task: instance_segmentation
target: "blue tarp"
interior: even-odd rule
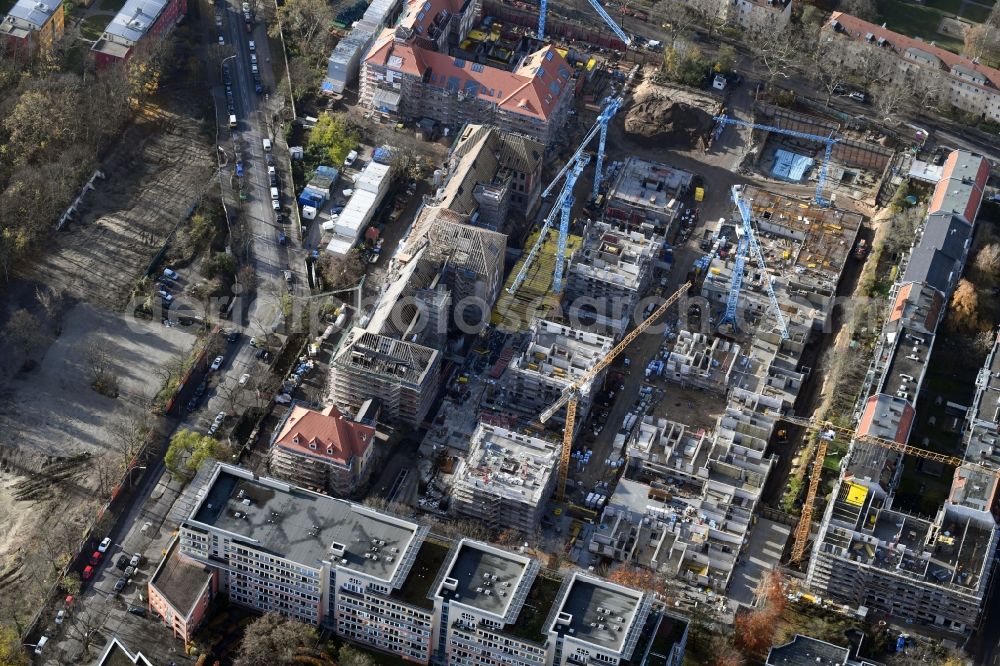
[[[779,178],[796,182],[803,180],[806,173],[814,164],[814,159],[805,156],[779,149],[775,153],[775,159],[771,174]]]

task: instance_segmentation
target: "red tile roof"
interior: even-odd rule
[[[974,187],[968,190],[969,197],[963,210],[956,211],[946,210],[947,213],[959,212],[964,215],[965,221],[973,222],[980,206],[985,187],[990,175],[990,164],[982,157],[958,151],[952,151],[947,158],[943,167],[942,175],[936,186],[928,207],[929,214],[945,210],[945,200],[954,181],[961,182],[965,179],[970,179]],[[958,171],[968,169],[972,164],[976,164],[975,173],[962,173]]]
[[[418,77],[426,77],[427,85],[475,94],[480,99],[487,99],[502,109],[521,115],[527,115],[546,121],[555,109],[566,86],[570,85],[571,69],[564,58],[553,47],[548,46],[525,57],[513,72],[478,64],[420,47],[411,39],[407,42],[397,41],[393,28],[383,31],[366,57],[366,63],[385,67],[390,70]]]
[[[875,394],[868,399],[857,429],[857,435],[869,435],[879,437],[885,436],[872,431],[873,426],[885,427],[886,423],[881,419],[876,423],[877,409],[886,409],[880,403],[884,401],[902,403],[902,413],[896,426],[896,431],[890,438],[901,444],[905,444],[909,436],[914,416],[914,409],[909,403],[885,394]]]
[[[834,12],[831,17],[829,25],[836,21],[841,25],[844,31],[852,37],[864,39],[868,33],[872,34],[874,42],[883,37],[889,43],[890,47],[901,56],[910,48],[915,48],[935,56],[949,69],[958,65],[974,71],[987,78],[991,84],[991,88],[995,90],[1000,89],[1000,70],[978,64],[967,58],[921,40],[908,37],[850,15],[839,12]],[[972,85],[976,85],[971,82],[966,82]]]
[[[375,433],[375,428],[349,419],[343,415],[332,405],[321,411],[317,411],[296,405],[287,419],[276,441],[276,445],[294,452],[327,459],[346,465],[355,456],[361,457],[372,443]]]
[[[932,332],[936,330],[944,303],[941,293],[934,289],[929,306],[923,313],[919,310],[920,293],[914,293],[914,290],[920,291],[923,286],[917,283],[909,282],[902,285],[899,290],[888,319],[891,322],[900,321],[904,316],[908,317],[913,314],[925,314],[922,325],[927,331]],[[914,298],[911,302],[911,294]]]

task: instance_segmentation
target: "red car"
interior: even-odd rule
[[[86,566],[83,571],[81,576],[83,580],[88,580],[93,577],[94,571],[94,567],[90,566]]]
[[[94,551],[91,556],[89,561],[90,565],[96,566],[100,563],[102,556],[102,552]]]

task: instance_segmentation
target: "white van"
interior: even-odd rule
[[[265,152],[271,152],[272,149],[272,145],[270,140],[266,138],[265,137],[262,141],[263,148]]]
[[[42,636],[38,641],[35,647],[34,654],[38,655],[42,654],[43,649],[49,640],[47,636]]]
[[[357,150],[351,150],[348,154],[344,161],[344,166],[348,167],[352,166],[359,156]]]
[[[279,191],[277,187],[270,187],[271,200],[276,201],[280,199]]]
[[[235,129],[237,125],[237,119],[235,114],[230,114],[229,117],[229,125],[230,129]]]

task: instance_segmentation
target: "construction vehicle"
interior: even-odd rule
[[[603,357],[588,371],[564,389],[559,399],[540,414],[539,421],[544,425],[561,407],[566,406],[566,417],[555,498],[560,502],[564,501],[575,426],[576,411],[580,395],[588,390],[590,383],[620,355],[624,352],[631,343],[657,320],[682,296],[687,293],[692,284],[685,283],[659,306],[652,314],[632,330],[607,354]]]
[[[791,416],[782,416],[781,420],[820,433],[816,456],[813,462],[807,494],[802,509],[799,523],[795,532],[795,538],[790,559],[791,564],[799,564],[804,555],[810,533],[812,513],[829,442],[833,440],[839,435],[851,440],[867,443],[904,454],[911,455],[955,467],[977,467],[991,474],[1000,474],[1000,470],[996,470],[977,462],[967,461],[962,458],[930,451],[892,440],[869,435],[860,435],[853,429],[814,419]],[[778,430],[779,438],[784,430]]]

